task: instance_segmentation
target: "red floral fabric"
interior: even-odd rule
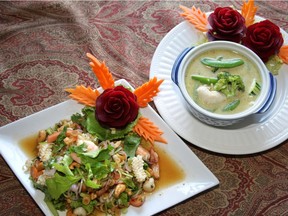
[[[105,60],[115,79],[126,78],[134,88],[148,81],[151,60],[157,46],[165,35],[175,26],[184,20],[180,15],[179,4],[189,7],[194,5],[204,11],[212,11],[217,7],[233,6],[239,9],[244,1],[201,0],[201,1],[28,1],[0,1],[0,127],[4,125],[54,105],[67,99],[67,93],[62,89],[74,87],[81,84],[95,88],[99,86],[96,82],[85,55],[88,52],[95,54],[100,60]],[[192,143],[186,142],[190,148],[216,176],[220,182],[218,186],[185,201],[158,214],[163,216],[220,215],[287,215],[288,197],[288,146],[286,140],[282,144],[268,151],[257,154],[245,156],[239,156],[215,154],[195,147]],[[20,183],[1,155],[0,160],[0,215],[43,215],[40,209]],[[288,32],[288,1],[254,1],[258,8],[257,15],[265,17]]]

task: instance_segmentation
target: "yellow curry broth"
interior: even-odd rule
[[[250,96],[248,90],[252,84],[254,77],[260,85],[262,82],[260,74],[255,64],[246,57],[238,53],[227,50],[222,50],[210,50],[203,53],[199,55],[190,62],[187,68],[185,76],[185,83],[188,93],[193,100],[199,105],[206,110],[220,114],[228,114],[237,113],[242,111],[250,107],[257,98],[257,96]],[[196,91],[199,86],[202,85],[199,81],[194,80],[190,77],[193,75],[199,75],[207,77],[217,77],[217,74],[222,71],[225,71],[231,74],[236,75],[240,75],[244,83],[245,87],[245,91],[243,92],[237,91],[236,96],[232,97],[226,98],[226,100],[218,104],[209,104],[201,102],[198,97],[197,91]],[[203,65],[200,60],[205,57],[214,58],[218,58],[220,55],[223,59],[227,59],[240,58],[244,60],[244,64],[233,68],[219,68],[216,72],[212,72],[213,68]],[[236,99],[240,99],[240,104],[232,111],[223,111],[223,108],[228,104]]]

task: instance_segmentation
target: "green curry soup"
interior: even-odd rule
[[[255,80],[261,85],[262,81],[258,70],[255,64],[251,62],[248,58],[236,52],[227,50],[209,50],[199,55],[190,62],[187,68],[185,76],[185,82],[186,88],[190,96],[195,102],[203,108],[209,111],[219,114],[228,114],[237,113],[242,111],[250,107],[254,103],[257,98],[259,94],[253,95],[249,94],[249,90],[253,84],[253,80]],[[191,75],[198,75],[206,77],[212,77],[217,78],[217,75],[222,72],[228,72],[232,75],[239,75],[242,79],[245,89],[244,91],[237,90],[234,96],[228,96],[215,90],[214,88],[215,84],[205,84],[197,80],[192,79]],[[218,68],[215,73],[215,68],[205,65],[201,63],[201,59],[206,58],[210,58],[221,59],[224,61],[228,59],[234,59],[236,58],[241,59],[245,62],[243,64],[235,67],[229,68]],[[224,107],[236,100],[240,100],[240,102],[235,109],[227,111],[228,110],[224,111]]]

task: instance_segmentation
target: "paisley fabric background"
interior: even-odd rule
[[[91,71],[85,53],[91,52],[101,60],[105,60],[116,79],[126,78],[135,88],[148,80],[151,60],[157,46],[161,40],[172,28],[183,20],[179,15],[179,4],[190,7],[194,5],[207,12],[219,6],[230,6],[241,7],[242,1],[196,0],[198,1],[60,1],[56,2],[40,1],[0,2],[0,127],[4,125],[66,100],[68,95],[62,89],[80,84],[97,88],[98,84]],[[187,142],[191,149],[217,177],[221,181],[219,186],[185,201],[158,214],[164,216],[197,215],[288,215],[288,152],[287,141],[264,153],[246,156],[228,156],[204,151]],[[44,215],[23,187],[1,156],[0,161],[0,215]],[[267,18],[288,32],[288,1],[255,1],[258,8],[257,15]]]

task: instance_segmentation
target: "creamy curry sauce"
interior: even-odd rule
[[[254,77],[261,86],[262,81],[258,70],[255,64],[253,63],[247,58],[239,53],[227,50],[210,50],[201,54],[192,60],[188,66],[185,76],[185,82],[186,88],[189,94],[195,102],[203,108],[209,111],[220,114],[228,114],[237,113],[242,111],[250,107],[254,103],[258,96],[251,96],[248,91],[251,85]],[[236,96],[228,98],[224,101],[219,104],[208,104],[201,101],[198,97],[197,91],[196,91],[199,86],[203,84],[198,81],[192,79],[191,75],[195,74],[204,76],[209,77],[217,77],[217,73],[221,71],[226,71],[232,74],[240,75],[244,83],[245,87],[245,91],[243,92],[237,91]],[[218,57],[221,56],[225,59],[240,58],[244,60],[244,64],[233,68],[219,68],[216,72],[212,72],[212,68],[204,65],[200,60],[205,57],[216,58]],[[223,111],[223,109],[226,105],[235,100],[236,99],[240,99],[240,103],[234,110],[230,111]]]

